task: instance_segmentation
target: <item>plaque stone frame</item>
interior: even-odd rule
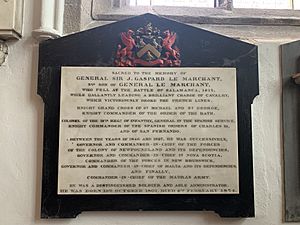
[[[84,211],[182,211],[189,211],[202,210],[213,211],[224,217],[254,217],[254,210],[253,167],[252,148],[251,104],[258,93],[258,65],[257,46],[220,35],[150,14],[146,14],[125,20],[53,40],[42,42],[39,47],[38,93],[44,101],[44,137],[41,218],[73,218]],[[115,63],[117,49],[121,33],[129,29],[135,30],[150,23],[162,30],[168,30],[176,32],[177,36],[176,45],[180,50],[180,67],[236,67],[237,75],[238,152],[239,170],[239,194],[171,194],[149,195],[145,194],[125,195],[57,195],[58,171],[59,132],[60,92],[60,80],[61,68],[65,66],[112,67]],[[178,62],[171,63],[166,66],[178,66]]]

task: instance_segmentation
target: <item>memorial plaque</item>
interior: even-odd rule
[[[235,194],[239,193],[238,176],[236,86],[236,74],[234,68],[149,68],[63,67],[61,77],[60,135],[59,156],[58,194],[192,194]]]
[[[284,196],[285,202],[284,206],[285,212],[285,222],[300,222],[300,191],[300,150],[299,152],[300,144],[299,140],[300,132],[300,94],[299,85],[297,85],[292,77],[300,72],[300,53],[299,55],[300,47],[300,41],[294,41],[296,42],[287,43],[281,46],[281,61],[282,83],[282,117],[283,137],[284,161]]]
[[[146,14],[57,39],[42,42],[39,47],[39,66],[38,93],[44,100],[44,138],[41,218],[74,218],[83,211],[144,210],[178,211],[195,210],[213,211],[224,217],[254,217],[254,209],[251,115],[251,104],[258,91],[257,47],[253,45],[150,14]]]

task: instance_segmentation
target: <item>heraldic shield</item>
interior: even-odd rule
[[[121,39],[121,43],[117,45],[117,50],[114,62],[115,66],[122,66],[120,67],[129,66],[180,66],[181,63],[179,49],[175,44],[177,34],[169,30],[166,30],[162,32],[156,27],[153,26],[152,23],[148,23],[145,27],[141,27],[135,31],[128,29],[127,31],[120,34]]]

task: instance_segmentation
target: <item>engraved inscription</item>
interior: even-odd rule
[[[83,67],[63,67],[61,77],[60,133],[59,140],[59,155],[58,194],[239,194],[236,87],[236,70],[232,68],[145,68]]]

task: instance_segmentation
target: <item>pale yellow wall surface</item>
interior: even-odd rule
[[[0,69],[0,179],[0,225],[27,225],[50,224],[73,225],[200,225],[278,225],[282,224],[283,201],[282,196],[282,148],[280,118],[280,109],[281,83],[279,61],[279,44],[265,43],[259,45],[260,73],[260,94],[255,100],[253,106],[253,139],[254,143],[255,191],[256,218],[246,219],[222,219],[213,213],[205,212],[90,212],[79,215],[77,219],[45,220],[39,219],[41,185],[43,124],[43,103],[40,97],[36,94],[37,80],[37,45],[31,36],[31,31],[38,27],[39,14],[38,5],[38,0],[26,0],[24,37],[21,41],[9,43],[9,54],[7,62]]]

